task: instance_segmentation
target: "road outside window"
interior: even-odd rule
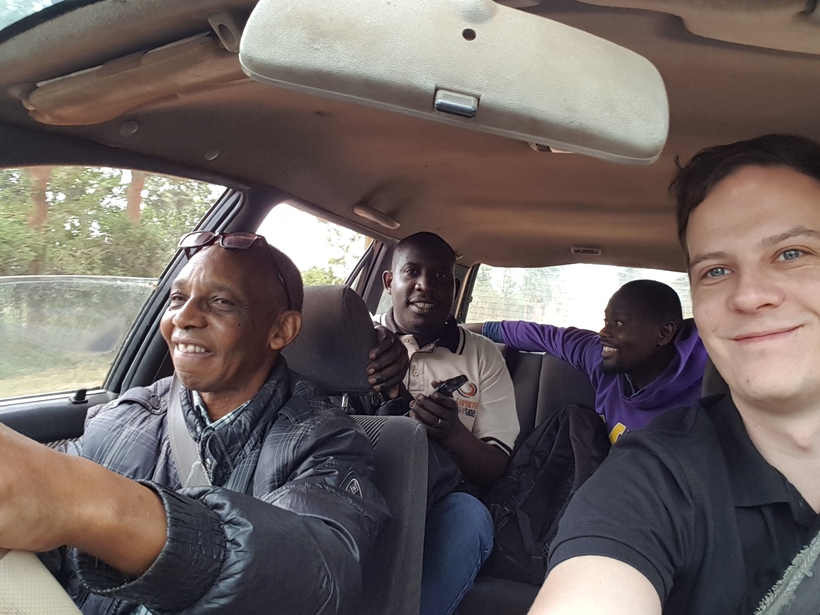
[[[262,235],[273,245],[289,256],[300,270],[305,286],[322,285],[337,285],[344,284],[372,241],[369,237],[309,214],[283,202],[273,209],[260,226],[257,232]]]
[[[100,387],[130,327],[176,249],[179,237],[193,228],[224,188],[204,183],[121,169],[74,167],[35,167],[0,170],[0,349],[0,398]]]
[[[479,267],[466,320],[470,322],[509,320],[523,320],[562,326],[572,326],[597,331],[603,326],[604,309],[611,295],[626,282],[639,279],[651,279],[665,283],[674,288],[680,297],[685,317],[691,317],[691,301],[687,276],[683,273],[649,269],[628,268],[600,265],[575,264],[544,268],[502,268],[483,265]]]

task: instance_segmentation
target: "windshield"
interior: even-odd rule
[[[59,4],[61,0],[0,0],[0,30],[1,30],[28,16],[38,12],[55,4]]]

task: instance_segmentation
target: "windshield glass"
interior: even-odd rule
[[[0,0],[0,30],[26,17],[42,10],[55,4],[59,4],[61,0]]]

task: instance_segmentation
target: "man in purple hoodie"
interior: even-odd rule
[[[650,280],[636,280],[623,285],[611,298],[605,310],[604,326],[600,333],[571,327],[565,328],[527,322],[510,321],[469,324],[468,328],[517,350],[545,352],[565,360],[588,375],[596,393],[596,410],[606,421],[610,439],[614,443],[623,432],[641,429],[662,410],[689,405],[699,398],[707,354],[691,319],[683,320],[680,301],[675,291],[666,284]]]

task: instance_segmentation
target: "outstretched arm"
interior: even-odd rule
[[[580,556],[565,561],[559,564],[550,572],[528,615],[597,615],[604,613],[611,615],[660,615],[662,611],[660,599],[655,589],[649,580],[633,567],[612,558],[599,556]]]
[[[129,576],[139,575],[153,563],[166,543],[166,517],[161,501],[152,490],[86,459],[54,451],[0,424],[0,548],[33,551],[47,551],[63,545],[73,546],[100,559]]]

